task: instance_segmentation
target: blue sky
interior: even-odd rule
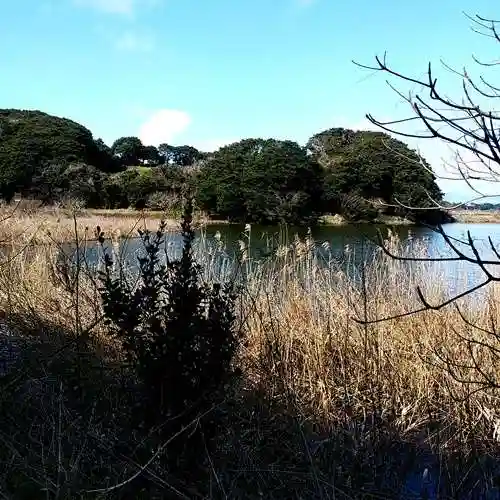
[[[0,33],[3,49],[0,53],[0,107],[36,109],[71,118],[89,127],[96,137],[101,137],[108,143],[123,135],[138,135],[147,143],[189,143],[206,150],[246,137],[290,138],[303,144],[312,134],[334,126],[369,128],[364,116],[367,112],[384,119],[400,118],[407,109],[400,98],[386,86],[384,75],[357,68],[350,60],[371,63],[375,55],[387,50],[389,61],[400,70],[422,77],[428,60],[439,62],[440,57],[455,66],[472,65],[471,54],[494,55],[495,44],[472,32],[463,11],[498,18],[493,0],[421,0],[417,2],[390,0],[91,0],[17,0],[0,5]],[[437,170],[444,150],[438,143],[421,144],[423,153]],[[440,181],[449,198],[463,198],[467,192],[462,184]],[[441,84],[451,92],[459,90],[454,76],[440,69]]]

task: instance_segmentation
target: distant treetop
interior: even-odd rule
[[[322,214],[340,214],[349,220],[376,220],[380,214],[400,215],[428,222],[441,211],[412,210],[429,205],[429,198],[441,202],[442,194],[428,163],[404,143],[382,132],[358,131],[333,127],[312,136],[305,147],[288,140],[249,138],[223,147],[209,155],[189,145],[144,145],[138,137],[128,136],[117,139],[110,147],[83,126],[71,120],[54,116],[38,111],[3,109],[0,113],[0,197],[9,201],[15,193],[39,198],[48,203],[71,197],[80,199],[85,206],[128,207],[141,207],[177,206],[179,198],[188,191],[196,193],[198,206],[214,216],[242,222],[314,224]]]

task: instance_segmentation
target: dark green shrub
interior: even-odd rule
[[[181,197],[169,192],[155,191],[148,196],[145,207],[150,210],[166,212],[171,217],[180,218],[183,210],[183,203]]]
[[[101,193],[103,206],[110,209],[120,209],[129,207],[129,202],[126,190],[125,191],[119,175],[115,174],[106,177],[104,180]]]
[[[86,207],[93,208],[98,208],[101,204],[101,199],[102,185],[105,175],[95,167],[84,164],[72,164],[67,167],[62,176],[61,181],[65,188],[63,192],[65,198],[80,200]]]
[[[179,212],[179,207],[177,201],[186,191],[186,175],[180,172],[178,168],[164,166],[160,167],[133,167],[122,172],[107,176],[103,182],[103,189],[101,203],[108,208],[126,208],[131,207],[137,209],[149,208],[154,210],[173,209],[173,212]]]
[[[45,168],[39,175],[33,178],[33,183],[30,189],[22,192],[24,196],[36,198],[45,203],[51,203],[58,202],[70,199],[79,201],[83,206],[91,208],[99,208],[102,204],[103,186],[107,179],[107,175],[93,166],[82,163],[76,163],[64,164],[52,163]]]
[[[160,250],[163,243],[164,223],[156,233],[141,232],[140,236],[144,245],[145,255],[139,258],[139,284],[133,288],[121,274],[113,272],[111,259],[105,252],[105,271],[101,274],[103,307],[111,330],[121,343],[126,356],[142,384],[142,398],[138,403],[136,415],[141,423],[148,429],[161,424],[161,439],[168,439],[218,402],[223,395],[224,389],[234,376],[232,361],[238,346],[238,336],[235,329],[235,297],[232,284],[210,286],[200,282],[201,268],[195,261],[193,254],[192,203],[187,202],[182,224],[183,247],[181,259],[164,263],[160,262]],[[180,457],[185,451],[186,440],[197,458],[200,449],[192,443],[203,436],[207,440],[215,429],[209,418],[197,423],[197,433],[190,429],[167,448]]]

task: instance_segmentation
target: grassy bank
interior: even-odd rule
[[[500,211],[473,210],[453,210],[449,212],[456,220],[456,222],[473,224],[476,223],[500,223]]]
[[[417,476],[412,485],[424,496],[429,474],[456,499],[468,492],[494,488],[490,459],[497,458],[500,373],[500,344],[497,332],[499,287],[489,288],[487,300],[462,302],[462,314],[480,328],[471,327],[454,307],[367,326],[356,323],[355,318],[378,318],[406,311],[419,303],[415,288],[420,284],[431,304],[444,298],[444,277],[423,267],[409,270],[404,263],[392,261],[380,253],[365,270],[362,288],[347,278],[333,258],[327,268],[315,259],[312,240],[296,241],[289,247],[280,248],[272,265],[253,263],[247,241],[240,244],[248,279],[239,299],[240,322],[246,339],[237,360],[244,377],[238,390],[227,394],[223,410],[225,425],[218,437],[215,453],[207,454],[204,478],[180,483],[152,459],[155,450],[123,429],[119,416],[132,404],[119,349],[108,337],[95,280],[85,267],[76,275],[56,266],[56,246],[44,245],[27,250],[20,247],[0,268],[0,308],[2,319],[23,346],[19,370],[1,381],[2,437],[0,462],[9,465],[0,472],[0,492],[23,492],[20,498],[399,498],[409,475]],[[215,253],[224,251],[222,241],[216,250],[201,246],[197,257],[213,280],[217,278]],[[408,251],[393,237],[386,243],[395,253]],[[148,490],[142,497],[133,489],[138,481]],[[75,333],[86,340],[84,346],[75,341]],[[413,249],[419,255],[426,255],[425,247]]]
[[[16,243],[47,243],[51,244],[74,241],[76,237],[83,240],[92,240],[97,226],[109,237],[118,238],[137,234],[137,229],[156,229],[160,219],[165,220],[167,230],[179,230],[179,217],[165,212],[141,211],[126,209],[107,210],[103,209],[82,209],[67,207],[40,207],[38,203],[25,201],[19,204],[5,205],[0,206],[0,242],[7,244]],[[224,222],[210,220],[204,214],[199,213],[195,215],[195,225],[224,224]]]
[[[356,222],[360,224],[369,223],[378,224],[392,226],[399,226],[403,225],[406,226],[415,224],[414,222],[408,219],[402,217],[396,216],[382,215],[372,221],[362,221]],[[354,222],[350,222],[340,215],[336,214],[337,215],[325,215],[320,218],[320,223],[325,225],[338,226],[346,225],[351,224],[357,224]]]

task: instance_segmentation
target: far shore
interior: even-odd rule
[[[18,243],[23,244],[57,244],[75,241],[95,241],[97,226],[103,232],[106,238],[110,238],[114,240],[133,236],[137,236],[138,230],[146,229],[155,231],[158,227],[160,220],[163,220],[167,231],[179,231],[181,221],[180,216],[159,211],[124,209],[83,209],[73,210],[69,208],[53,207],[41,207],[24,203],[20,205],[5,205],[0,208],[0,244]],[[194,217],[194,227],[228,225],[233,224],[226,220],[212,219],[198,212]],[[339,215],[328,215],[321,217],[319,224],[325,226],[340,226],[353,224]],[[374,223],[393,226],[414,224],[410,221],[399,217],[384,217]]]
[[[157,221],[165,217],[165,213],[158,211],[141,211],[130,209],[92,209],[83,211],[88,216],[116,218],[132,218],[136,220]],[[448,212],[454,218],[456,223],[500,223],[500,211],[474,210],[452,210]],[[398,216],[382,216],[373,221],[364,223],[371,223],[392,226],[405,226],[414,225],[414,221]],[[336,215],[325,215],[320,217],[320,225],[333,226],[352,225],[357,223],[349,221],[337,213]],[[196,219],[197,225],[224,225],[233,223],[226,220],[211,219],[203,215],[199,215]],[[170,218],[167,217],[166,221],[167,227],[178,227],[180,219]]]
[[[500,211],[476,210],[450,210],[449,213],[453,218],[455,223],[477,224],[500,223]],[[408,226],[414,225],[413,221],[401,217],[391,216],[381,216],[372,223],[393,226],[397,226],[401,225]],[[333,225],[340,226],[354,223],[345,220],[341,215],[326,215],[321,218],[321,223],[324,225]]]
[[[167,232],[179,230],[180,218],[160,211],[141,211],[130,209],[85,209],[74,211],[64,208],[31,206],[27,204],[23,206],[7,205],[0,207],[0,244],[63,243],[78,240],[92,241],[96,239],[96,228],[100,227],[107,238],[117,239],[125,237],[136,236],[139,229],[157,230],[160,219],[164,221]],[[477,211],[455,210],[449,212],[458,223],[500,223],[500,211]],[[194,218],[195,227],[232,224],[228,221],[211,219],[202,214],[196,214]],[[327,215],[320,218],[320,224],[327,226],[339,226],[351,224],[339,215]],[[399,217],[382,217],[374,223],[391,226],[402,225],[412,225],[412,221]]]
[[[32,207],[24,205],[10,205],[0,207],[0,244],[59,244],[78,240],[83,241],[96,241],[96,231],[99,226],[106,238],[119,239],[137,235],[138,230],[157,230],[160,220],[164,220],[166,231],[175,231],[179,229],[180,219],[159,211],[142,211],[127,209],[108,210],[102,209],[87,209],[75,210],[57,207]],[[227,222],[211,220],[200,214],[194,216],[194,227],[216,224],[227,224]]]
[[[414,222],[408,219],[402,217],[394,216],[381,216],[373,221],[364,221],[354,222],[346,220],[345,218],[338,214],[333,215],[325,215],[320,218],[320,224],[327,226],[341,226],[345,225],[368,224],[377,224],[391,226],[403,226],[414,225]]]
[[[475,224],[500,223],[500,211],[476,210],[451,210],[448,212],[452,215],[456,222],[461,223]]]

